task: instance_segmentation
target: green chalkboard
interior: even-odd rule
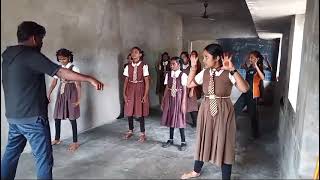
[[[250,51],[256,50],[260,52],[264,57],[264,63],[266,68],[264,69],[265,75],[265,81],[275,81],[276,79],[277,64],[278,60],[279,45],[280,39],[267,40],[256,38],[235,38],[233,39],[219,39],[217,40],[219,44],[223,47],[224,51],[231,52],[233,55],[233,60],[232,60],[237,69],[239,69],[241,65],[242,64],[243,64],[248,55]],[[244,76],[245,76],[245,71],[241,70],[240,69],[240,73]],[[267,68],[269,62],[271,69]]]

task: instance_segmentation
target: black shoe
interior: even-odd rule
[[[173,140],[168,140],[167,142],[162,144],[162,147],[165,148],[169,147],[169,146],[173,145]]]
[[[186,145],[187,147],[186,143],[181,143],[181,144],[179,148],[180,151],[185,151],[186,149]]]
[[[186,123],[189,124],[192,128],[196,127],[196,124],[188,122]]]
[[[120,115],[115,119],[120,119],[124,118],[124,115]]]

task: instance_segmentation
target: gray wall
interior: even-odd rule
[[[135,46],[139,46],[145,51],[146,57],[146,62],[149,63],[153,81],[152,88],[150,94],[152,105],[157,104],[155,93],[155,83],[156,81],[154,65],[161,51],[166,50],[170,53],[177,53],[181,50],[182,44],[182,19],[178,15],[170,13],[166,10],[162,10],[142,0],[80,0],[74,1],[62,0],[58,1],[42,0],[1,0],[1,53],[7,46],[16,44],[16,30],[19,23],[24,20],[33,20],[45,26],[47,30],[47,34],[44,40],[44,45],[42,52],[55,62],[55,51],[63,47],[72,50],[75,56],[75,65],[77,65],[82,73],[93,75],[104,82],[107,86],[103,92],[97,92],[86,83],[84,83],[82,88],[81,111],[81,116],[78,122],[78,131],[80,132],[103,124],[112,122],[119,114],[120,110],[120,105],[119,82],[122,83],[121,76],[124,61],[131,47]],[[5,147],[8,129],[5,115],[4,102],[4,98],[1,98],[1,149]],[[70,124],[67,120],[62,123],[62,138],[66,138],[71,136]],[[54,134],[54,123],[51,117],[53,112],[54,102],[49,105],[49,116],[52,135]],[[47,76],[47,88],[52,78]],[[3,96],[3,90],[1,87],[1,97]],[[55,99],[56,90],[52,98]]]
[[[223,21],[201,21],[189,19],[189,20],[184,19],[183,22],[183,47],[186,51],[190,42],[190,41],[199,40],[213,40],[221,38],[248,38],[257,37],[256,31],[255,31],[253,23],[244,21],[243,22],[239,22],[227,19]]]
[[[297,105],[297,109],[295,113],[288,98],[289,77],[290,73],[289,69],[291,61],[290,54],[287,61],[281,61],[280,82],[281,86],[278,88],[281,90],[283,98],[283,104],[280,109],[280,119],[278,133],[280,145],[281,161],[280,159],[281,175],[282,178],[312,178],[315,168],[317,158],[319,154],[319,100],[319,25],[319,1],[308,0],[305,18],[302,52]],[[292,47],[292,30],[290,34],[289,55]],[[296,25],[292,22],[291,31],[294,27]]]

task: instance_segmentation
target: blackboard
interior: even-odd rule
[[[265,81],[275,81],[276,79],[277,64],[278,60],[279,45],[280,39],[268,40],[261,39],[257,38],[236,38],[232,39],[219,39],[217,40],[220,45],[222,45],[224,51],[230,52],[234,55],[232,61],[237,69],[240,69],[239,72],[241,73],[241,75],[245,76],[245,71],[241,70],[240,67],[245,61],[245,60],[250,52],[256,50],[260,52],[264,57],[265,61],[264,60],[264,64],[267,64],[267,60],[269,62],[272,68],[272,71],[266,69],[264,70],[265,76]]]

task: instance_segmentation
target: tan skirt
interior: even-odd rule
[[[197,121],[197,131],[195,156],[195,160],[210,162],[217,165],[217,166],[221,166],[223,163],[228,164],[233,164],[235,157],[235,146],[236,130],[235,115],[233,105],[230,98],[224,99],[217,99],[218,107],[218,113],[214,117],[210,114],[209,103],[209,99],[205,98],[201,104],[199,110]]]

